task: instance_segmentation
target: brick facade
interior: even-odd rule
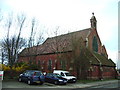
[[[87,71],[86,69],[87,74],[87,78],[89,79],[93,79],[110,78],[115,78],[116,76],[116,72],[115,67],[116,65],[111,61],[109,61],[107,52],[104,45],[102,45],[101,41],[97,32],[97,21],[94,15],[93,15],[91,19],[90,18],[91,24],[91,28],[76,32],[70,33],[72,34],[67,34],[56,37],[50,38],[49,38],[41,45],[36,49],[38,49],[38,53],[36,54],[32,53],[33,51],[32,49],[31,51],[32,55],[28,55],[24,52],[28,51],[25,49],[20,53],[18,61],[19,63],[20,61],[29,62],[31,60],[36,62],[36,64],[41,66],[41,71],[46,72],[51,72],[55,69],[62,69],[70,71],[70,72],[76,76],[77,76],[77,72],[76,74],[74,67],[71,66],[71,64],[75,61],[72,61],[73,57],[71,56],[73,55],[71,46],[70,41],[71,43],[70,35],[74,35],[77,39],[78,38],[82,37],[83,42],[86,47],[93,53],[90,54],[93,58],[92,57],[90,61],[89,59],[89,65],[90,67]],[[56,38],[60,39],[59,40],[58,45],[59,47],[55,46],[57,45],[54,45]],[[61,48],[65,48],[66,47],[67,47],[67,51],[65,52],[61,51]],[[67,58],[66,60],[65,57],[64,57],[59,60],[58,57],[59,56],[66,56]],[[59,49],[57,50],[60,53],[55,53],[56,51],[55,49],[57,47]],[[94,54],[94,52],[98,54],[96,57]],[[62,60],[63,58],[63,62]],[[64,63],[64,67],[63,65]],[[65,44],[65,47],[64,46]]]

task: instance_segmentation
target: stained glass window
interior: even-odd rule
[[[98,44],[96,36],[94,36],[92,44],[93,50],[93,51],[98,52]]]

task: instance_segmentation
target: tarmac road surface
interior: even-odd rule
[[[98,88],[116,88],[120,87],[120,83],[118,83],[118,80],[110,80],[108,81],[103,81],[88,83],[85,84],[81,83],[69,83],[66,85],[56,85],[48,83],[44,83],[43,85],[29,85],[23,82],[13,81],[3,81],[2,86],[3,90],[5,89],[3,88],[40,88],[38,89],[43,88],[66,88],[67,89],[68,88],[70,90],[77,90],[78,89],[79,90],[81,88],[89,89]]]

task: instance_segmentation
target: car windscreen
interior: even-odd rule
[[[66,76],[74,76],[69,73],[65,73]]]
[[[63,77],[61,75],[57,74],[53,75],[57,77]]]
[[[37,76],[41,76],[43,74],[40,72],[34,72],[33,75]]]

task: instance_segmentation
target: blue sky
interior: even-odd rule
[[[29,17],[36,17],[40,22],[43,25],[48,29],[49,36],[52,36],[51,31],[52,29],[54,32],[55,28],[55,27],[59,26],[60,34],[67,33],[68,31],[71,32],[84,29],[90,27],[90,19],[92,15],[92,12],[94,12],[97,20],[97,30],[99,35],[102,42],[102,44],[104,44],[107,50],[110,59],[111,58],[115,63],[117,62],[118,54],[117,55],[118,49],[118,0],[0,0],[0,5],[1,11],[5,14],[7,14],[9,12],[18,13],[23,12]],[[3,35],[0,34],[1,38]]]

